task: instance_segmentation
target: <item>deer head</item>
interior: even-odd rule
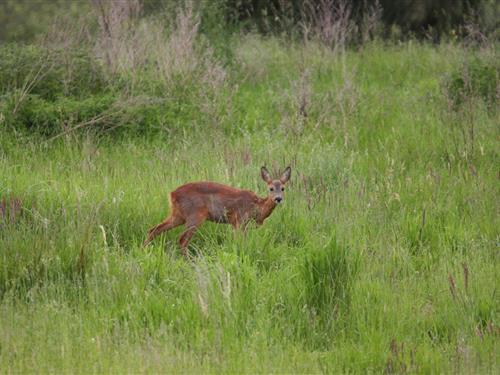
[[[290,178],[291,174],[291,168],[287,167],[279,179],[272,179],[272,178],[268,170],[263,166],[261,169],[261,177],[266,183],[268,187],[268,198],[275,203],[281,203],[283,200],[285,188],[286,184]]]

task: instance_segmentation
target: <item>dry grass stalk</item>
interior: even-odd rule
[[[464,284],[466,292],[468,290],[469,280],[469,270],[468,266],[465,262],[463,263],[462,263],[464,278]]]
[[[124,73],[131,77],[142,77],[152,74],[169,88],[178,83],[199,82],[215,90],[225,81],[226,73],[222,66],[217,62],[210,47],[198,48],[200,18],[199,14],[195,12],[193,4],[189,2],[183,7],[179,7],[173,24],[168,34],[163,23],[150,19],[136,20],[141,10],[136,1],[125,2],[120,5],[106,6],[102,4],[104,0],[95,1],[99,23],[102,29],[100,41],[97,46],[97,55],[103,57],[112,73]]]
[[[0,218],[3,222],[7,222],[13,223],[17,220],[21,213],[22,209],[22,202],[20,198],[14,197],[7,198],[9,199],[3,198],[0,202]]]
[[[156,33],[155,42],[155,48],[156,52],[154,59],[160,77],[164,80],[167,85],[171,85],[176,82],[199,81],[205,86],[209,87],[214,90],[221,86],[226,78],[226,73],[223,67],[219,64],[214,56],[213,52],[207,45],[202,48],[197,48],[197,42],[199,35],[200,15],[194,11],[192,3],[188,2],[185,8],[179,8],[177,13],[174,27],[166,40],[161,33]]]
[[[463,28],[463,32],[465,36],[463,40],[466,47],[472,46],[473,47],[477,46],[484,47],[492,47],[492,42],[491,44],[489,40],[485,33],[483,33],[479,24],[472,22],[467,22]]]
[[[310,70],[304,66],[300,70],[299,78],[290,83],[291,88],[290,92],[285,95],[286,109],[283,107],[281,126],[287,133],[291,131],[295,135],[300,135],[303,131],[305,127],[305,123],[309,115],[309,111],[311,106],[313,92],[310,81]]]
[[[209,277],[210,279],[209,271],[205,263],[200,264],[195,266],[195,271],[197,279],[198,291],[197,296],[197,300],[201,311],[204,316],[208,318],[209,310],[209,298],[208,294],[209,286]]]
[[[457,298],[457,293],[456,284],[454,279],[452,275],[450,274],[449,273],[448,279],[450,288],[450,292],[454,300],[455,299]]]
[[[347,68],[345,64],[343,64],[343,76],[342,85],[335,91],[335,101],[339,109],[341,116],[344,140],[344,145],[347,146],[350,136],[348,122],[352,115],[356,112],[359,99],[358,91],[354,83],[355,71],[355,67]]]
[[[216,294],[220,291],[220,294],[226,303],[228,308],[231,309],[231,276],[229,272],[225,270],[223,266],[219,264],[217,267],[211,270],[205,261],[202,261],[195,266],[195,273],[196,273],[198,289],[196,298],[203,316],[208,317],[210,312],[210,304],[215,305]]]
[[[383,11],[381,6],[379,0],[376,0],[374,4],[368,5],[367,1],[365,0],[364,4],[364,8],[363,17],[360,24],[361,30],[361,39],[362,43],[366,43],[371,40],[375,39],[376,36],[381,28],[382,14]]]
[[[307,36],[310,34],[326,46],[332,49],[334,53],[344,53],[346,44],[352,36],[354,25],[351,19],[352,12],[352,8],[348,1],[344,0],[319,0],[317,1],[308,1],[304,6],[304,19],[307,20],[303,23],[304,35]]]
[[[306,118],[308,115],[308,110],[310,105],[312,93],[312,89],[310,84],[310,80],[309,78],[310,74],[308,69],[302,69],[299,80],[294,86],[295,86],[296,97],[297,115],[300,118]]]
[[[41,44],[48,49],[57,50],[61,53],[72,50],[76,48],[80,48],[84,45],[88,45],[92,39],[91,32],[89,26],[91,23],[91,14],[87,13],[82,13],[76,21],[73,17],[61,17],[55,18],[47,33],[42,39]]]
[[[127,37],[132,23],[138,16],[142,9],[141,2],[137,0],[108,1],[106,0],[92,0],[96,16],[100,27],[99,50],[102,54],[107,66],[114,72],[117,70],[123,49],[126,45]]]
[[[199,15],[194,13],[192,5],[188,4],[185,9],[179,9],[176,17],[175,24],[168,38],[165,38],[163,31],[157,27],[152,31],[154,49],[153,56],[159,76],[167,83],[171,84],[176,78],[184,79],[197,69],[199,64],[199,60],[195,50],[195,42],[198,35],[198,30],[200,21]]]

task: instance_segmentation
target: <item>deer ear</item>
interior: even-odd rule
[[[263,180],[267,183],[270,183],[272,180],[271,176],[268,170],[267,170],[265,166],[261,167],[261,176]]]
[[[280,180],[283,184],[286,183],[290,179],[291,175],[291,168],[289,167],[287,167],[281,177],[280,176]]]

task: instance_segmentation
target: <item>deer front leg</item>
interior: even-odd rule
[[[191,218],[186,221],[186,229],[179,238],[179,244],[181,248],[182,255],[188,259],[187,247],[192,237],[196,231],[199,226],[206,220],[206,216],[199,215],[195,217]]]
[[[235,230],[239,230],[241,228],[241,224],[239,220],[235,219],[233,219],[229,221],[232,226]]]
[[[233,213],[232,215],[228,216],[228,221],[236,231],[241,229],[245,232],[246,222],[245,218],[244,216],[237,213]]]
[[[231,224],[235,231],[237,231],[241,232],[246,236],[251,220],[247,217],[243,216],[243,217],[239,216],[235,216],[228,222]]]

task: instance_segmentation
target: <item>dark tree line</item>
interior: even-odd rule
[[[219,33],[227,33],[231,30],[253,30],[264,34],[281,33],[300,35],[304,30],[302,26],[316,22],[326,12],[334,13],[338,6],[348,10],[350,21],[359,26],[374,11],[379,12],[380,36],[389,37],[395,26],[402,38],[407,36],[426,37],[430,36],[436,40],[451,34],[460,35],[466,24],[476,24],[484,34],[499,36],[500,16],[500,0],[494,0],[129,0],[141,3],[142,15],[156,15],[160,14],[175,15],[176,8],[190,4],[200,11],[202,19],[202,30],[218,29]],[[32,40],[48,29],[53,19],[61,15],[76,17],[92,8],[92,0],[0,0],[0,41],[17,40],[27,41]]]
[[[382,10],[381,15],[382,24],[387,34],[393,25],[398,26],[404,35],[425,36],[430,32],[438,36],[454,31],[459,32],[462,25],[470,22],[480,25],[484,32],[492,33],[499,27],[500,13],[500,2],[496,0],[225,0],[227,18],[232,22],[241,23],[256,27],[262,33],[280,31],[284,25],[300,25],[314,8],[333,8],[341,4],[350,8],[350,13],[355,22],[359,22],[365,17],[367,13],[378,7]]]

